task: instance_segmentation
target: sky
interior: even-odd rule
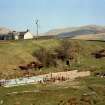
[[[72,27],[86,25],[92,24],[101,25],[105,25],[105,0],[0,0],[0,27],[5,27],[18,31],[26,30],[27,28],[31,30],[32,32],[36,32],[36,26],[35,22],[37,18],[39,21],[39,31],[40,33],[45,32],[49,30],[59,28]]]

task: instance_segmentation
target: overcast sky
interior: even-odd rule
[[[36,29],[35,22],[34,22],[38,17],[40,26],[39,25],[40,32],[44,32],[49,30],[51,29],[68,27],[85,25],[92,24],[101,25],[105,25],[105,0],[0,0],[0,26],[8,27],[15,30],[24,30],[28,28],[32,31],[36,32],[35,31]]]

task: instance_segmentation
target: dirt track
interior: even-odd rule
[[[79,72],[76,70],[72,70],[74,71],[70,71],[62,72],[52,73],[41,75],[30,77],[21,78],[20,80],[20,78],[12,79],[6,81],[5,79],[4,82],[4,86],[7,87],[16,86],[30,84],[45,83],[48,81],[50,82],[51,81],[55,82],[56,81],[63,81],[70,80],[74,80],[75,78],[82,77],[90,76],[90,71],[85,71]]]
[[[74,79],[78,77],[81,77],[90,76],[91,72],[90,74],[90,71],[86,71],[78,72],[78,70],[75,70],[71,71],[63,72],[51,73],[43,75],[39,75],[42,76],[44,79],[44,77],[47,78],[53,78],[62,77],[70,79]]]

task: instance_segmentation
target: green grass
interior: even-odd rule
[[[42,46],[47,48],[51,48],[57,45],[57,41],[55,40],[44,40],[40,41],[32,40],[22,40],[18,41],[11,41],[6,43],[2,43],[1,41],[0,46],[0,71],[4,72],[11,71],[15,68],[17,68],[19,64],[24,64],[28,62],[33,61],[35,59],[32,55],[33,52],[37,49]]]
[[[62,100],[64,101],[62,102],[67,102],[68,99],[70,99],[70,97],[74,97],[77,98],[78,102],[81,102],[80,98],[81,99],[83,95],[84,94],[88,94],[90,99],[91,100],[93,104],[87,104],[90,105],[104,105],[105,103],[105,79],[103,78],[91,77],[88,77],[84,78],[79,78],[76,80],[72,82],[74,82],[78,81],[79,82],[78,86],[80,87],[78,88],[74,88],[70,86],[67,85],[69,84],[66,84],[67,88],[63,87],[62,84],[59,88],[56,84],[46,84],[28,85],[16,87],[6,88],[0,87],[0,99],[4,101],[4,104],[2,105],[16,105],[16,103],[21,103],[18,105],[32,105],[30,104],[39,105],[58,105],[58,103]],[[32,91],[35,90],[39,90],[39,92],[33,93],[35,92],[25,93],[21,93],[24,91]],[[11,93],[12,92],[18,92],[20,93],[16,94],[7,95],[7,93]],[[86,103],[82,105],[87,105]]]
[[[8,88],[0,87],[0,100],[4,100],[4,104],[2,105],[18,105],[18,103],[20,103],[19,105],[58,105],[58,104],[62,99],[65,103],[70,97],[76,97],[80,102],[80,99],[84,93],[92,95],[88,97],[90,97],[93,103],[92,105],[105,105],[105,78],[102,78],[90,76],[90,77],[83,78],[79,78],[72,82],[78,81],[80,83],[78,84],[79,88],[74,88],[71,86],[68,85],[71,83],[69,83],[64,86],[60,86],[53,84],[46,84],[28,85]],[[32,53],[41,47],[43,47],[49,50],[53,50],[56,47],[60,45],[61,40],[50,39],[48,40],[26,40],[14,41],[4,42],[6,43],[0,42],[0,72],[9,73],[15,72],[17,71],[12,69],[16,68],[19,64],[23,64],[31,61],[35,59],[32,55]],[[73,63],[70,68],[72,69],[87,70],[96,70],[94,71],[101,70],[105,70],[105,58],[99,59],[95,59],[91,54],[92,52],[105,48],[105,42],[93,41],[72,40],[69,41],[71,41],[73,45],[78,44],[81,49],[79,52],[78,59],[79,62],[77,63]],[[42,72],[48,72],[63,71],[63,67],[53,68],[55,67],[51,67],[49,68],[44,68],[43,67]],[[24,91],[32,91],[35,90],[39,90],[39,92],[33,93],[35,92],[27,93],[21,93]],[[19,92],[19,94],[7,95],[7,93],[11,93],[12,92]],[[90,94],[92,93],[96,93],[94,94]],[[82,105],[86,105],[88,104],[84,104]]]
[[[19,68],[17,67],[21,64],[26,64],[36,59],[32,56],[33,52],[34,52],[41,47],[43,47],[49,50],[53,50],[55,48],[60,45],[61,40],[54,39],[50,39],[48,40],[28,40],[12,41],[4,42],[6,43],[0,42],[0,72],[7,73],[7,74],[11,74],[17,71],[14,71],[14,69]],[[73,45],[77,44],[81,49],[81,51],[79,51],[78,59],[79,63],[73,63],[70,68],[72,69],[76,69],[83,70],[88,69],[93,70],[91,69],[100,70],[105,69],[105,58],[99,59],[95,59],[91,54],[91,53],[101,49],[105,48],[105,42],[93,41],[74,40],[70,40]],[[55,71],[64,70],[60,68],[56,68],[58,69],[51,67],[53,68],[46,68],[42,69],[45,70],[42,72],[50,72],[51,69],[54,69]]]

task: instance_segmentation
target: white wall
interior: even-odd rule
[[[18,35],[15,35],[15,40],[18,40],[19,39]]]
[[[25,32],[24,39],[33,39],[33,35],[29,32],[27,32],[26,34]]]

